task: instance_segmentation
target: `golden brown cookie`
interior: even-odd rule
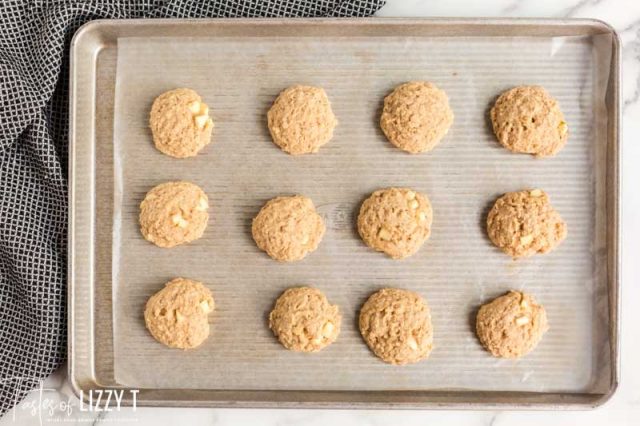
[[[144,238],[160,247],[166,248],[194,241],[202,236],[207,225],[209,216],[208,211],[208,198],[201,188],[191,182],[177,181],[160,184],[149,191],[140,205],[140,214],[139,218],[142,234]]]
[[[406,188],[389,188],[376,191],[364,201],[360,209],[357,223],[360,236],[367,245],[377,251],[383,252],[394,259],[400,259],[410,256],[419,250],[419,249],[429,237],[433,214],[430,202],[426,195]]]
[[[428,357],[433,347],[433,330],[429,308],[425,300],[418,294],[411,291],[393,288],[387,288],[379,291],[370,296],[361,309],[359,317],[359,327],[364,340],[372,351],[385,362],[398,365],[402,365],[417,362]]]
[[[316,211],[313,202],[309,198],[299,195],[294,196],[274,198],[266,203],[252,222],[252,234],[257,246],[275,260],[286,262],[301,260],[308,254],[315,251],[323,237],[325,230],[324,220]]]
[[[341,315],[337,305],[331,305],[323,293],[315,288],[305,287],[288,288],[277,300],[274,307],[269,316],[269,326],[282,345],[291,350],[299,352],[318,352],[335,341],[339,335],[341,323]]]
[[[449,101],[445,92],[430,82],[415,81],[402,84],[395,88],[384,100],[383,110],[380,121],[380,125],[388,140],[398,148],[413,154],[432,150],[447,133],[454,120],[454,115],[449,105]]]
[[[295,85],[281,92],[268,112],[268,127],[274,143],[287,153],[294,155],[316,152],[332,138],[334,129],[338,123],[326,94],[322,88],[309,86]]]
[[[527,294],[513,290],[482,306],[477,314],[476,325],[477,336],[484,347],[496,357],[509,358],[518,358],[524,356],[535,348],[549,327],[545,310],[541,305],[537,304],[534,298]]]
[[[551,205],[547,194],[539,189],[507,193],[497,200],[488,215],[487,220],[487,229],[488,235],[492,242],[505,253],[515,258],[531,256],[538,253],[546,253],[557,247],[567,237],[567,227],[560,215]]]
[[[506,91],[500,95],[492,109],[490,114],[494,132],[499,142],[506,148],[517,153],[526,153],[541,157],[553,156],[563,148],[568,138],[568,127],[557,101],[547,93],[545,89],[539,86],[519,86]]]
[[[156,148],[164,154],[177,158],[184,158],[194,156],[211,141],[212,130],[214,126],[212,120],[209,116],[209,108],[195,91],[184,88],[180,88],[163,93],[153,101],[149,122]]]
[[[155,339],[171,348],[188,349],[195,348],[204,342],[209,334],[208,314],[214,310],[214,300],[209,290],[200,282],[182,278],[175,278],[166,284],[164,288],[155,294],[148,300],[144,313],[146,327]]]

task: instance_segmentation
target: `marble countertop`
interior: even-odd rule
[[[640,357],[640,341],[637,324],[640,324],[640,311],[636,305],[640,298],[640,271],[637,260],[640,256],[640,232],[640,195],[634,184],[640,182],[640,167],[631,167],[633,159],[640,159],[640,144],[634,143],[640,136],[640,0],[539,0],[535,1],[515,0],[389,0],[378,16],[453,17],[572,17],[595,18],[608,22],[619,32],[623,45],[622,59],[623,77],[623,211],[622,326],[622,380],[617,392],[604,406],[593,411],[554,412],[542,411],[391,411],[234,409],[125,408],[119,411],[97,413],[82,411],[65,378],[66,372],[64,368],[52,375],[41,388],[0,419],[0,426],[13,424],[36,425],[51,423],[88,424],[103,422],[146,425],[185,424],[235,425],[239,424],[294,425],[356,424],[361,425],[414,425],[439,424],[490,425],[494,426],[517,424],[521,426],[544,424],[548,426],[573,424],[590,425],[640,425],[640,368],[637,364]]]

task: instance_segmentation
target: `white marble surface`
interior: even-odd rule
[[[515,424],[522,426],[544,424],[548,426],[578,424],[585,425],[640,425],[640,327],[640,310],[636,307],[640,298],[640,271],[637,260],[640,256],[640,193],[635,189],[640,181],[640,168],[631,163],[640,159],[640,108],[640,0],[483,0],[388,0],[387,5],[379,12],[379,16],[558,17],[580,17],[601,19],[613,25],[620,34],[624,45],[622,54],[624,115],[623,120],[623,196],[622,343],[622,380],[618,391],[608,403],[594,411],[563,412],[449,411],[389,411],[194,409],[154,408],[123,409],[119,412],[99,413],[82,412],[68,385],[64,381],[64,368],[47,380],[42,391],[35,392],[0,420],[0,426],[15,424],[34,425],[53,423],[86,424],[101,422],[147,425],[176,424],[241,425],[323,425],[328,424],[389,425],[508,425]],[[71,412],[59,410],[69,403]]]

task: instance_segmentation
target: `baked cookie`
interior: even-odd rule
[[[419,250],[419,249],[429,237],[433,214],[430,202],[426,195],[406,188],[389,188],[376,191],[364,201],[360,209],[357,224],[359,233],[363,241],[374,250],[383,252],[394,259],[400,259],[410,256]]]
[[[414,81],[402,84],[396,87],[391,94],[385,97],[383,111],[380,120],[380,125],[388,140],[397,147],[403,150],[414,154],[432,150],[447,133],[454,120],[454,116],[449,104],[448,98],[445,92],[429,82]]]
[[[553,156],[562,149],[568,139],[568,127],[557,101],[547,93],[545,89],[539,86],[520,86],[508,90],[500,95],[490,113],[494,132],[499,142],[506,148],[517,153],[527,153],[539,157]]]
[[[197,347],[205,341],[209,334],[208,314],[214,310],[214,300],[209,290],[200,282],[182,278],[175,278],[166,284],[164,288],[155,294],[148,300],[144,313],[146,327],[156,340],[171,348],[189,349]]]
[[[431,321],[430,310],[425,300],[417,293],[406,290],[391,288],[386,288],[372,294],[362,307],[359,316],[359,327],[364,340],[372,351],[385,362],[397,365],[402,365],[417,362],[428,357],[433,347],[433,329]]]
[[[180,88],[163,93],[155,99],[152,106],[149,123],[156,148],[163,153],[172,157],[179,158],[193,157],[210,142],[213,126],[213,122],[209,115],[209,108],[195,91],[184,88]]]
[[[479,310],[476,321],[476,333],[482,345],[495,357],[508,358],[518,358],[525,355],[534,349],[540,341],[543,335],[549,328],[545,310],[542,306],[537,304],[534,298],[527,294],[513,290],[482,306]]]
[[[257,246],[275,260],[286,262],[301,260],[308,254],[316,250],[325,232],[324,220],[316,211],[313,202],[309,198],[299,195],[286,197],[277,197],[267,202],[253,220],[252,225],[252,234]]]
[[[149,191],[140,205],[140,214],[139,218],[142,234],[144,238],[160,247],[166,248],[194,241],[202,236],[206,227],[209,216],[208,211],[208,198],[201,188],[191,182],[177,181],[160,184]]]
[[[490,211],[487,218],[487,230],[490,240],[505,253],[515,258],[527,257],[539,253],[546,253],[557,247],[567,237],[567,227],[560,215],[551,205],[547,193],[538,189],[507,193],[498,199]]]
[[[341,317],[338,306],[330,304],[324,294],[315,288],[306,287],[288,288],[277,300],[274,307],[269,316],[269,327],[283,346],[290,350],[298,352],[317,352],[334,342],[340,333]]]
[[[292,155],[297,155],[316,152],[332,138],[334,129],[338,123],[326,94],[322,88],[309,86],[295,85],[281,92],[268,112],[267,116],[269,129],[274,143],[284,151]]]

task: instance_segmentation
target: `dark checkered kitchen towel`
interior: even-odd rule
[[[4,414],[43,378],[57,368],[66,356],[66,243],[67,221],[67,120],[68,50],[71,37],[83,23],[97,18],[225,17],[369,16],[384,4],[384,0],[89,0],[0,0],[0,356],[0,415]]]

